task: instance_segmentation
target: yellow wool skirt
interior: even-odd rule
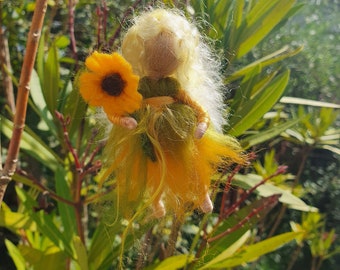
[[[140,205],[151,205],[163,199],[167,212],[183,213],[196,208],[203,202],[210,185],[211,178],[216,172],[218,168],[229,166],[234,163],[245,163],[239,143],[233,138],[217,132],[210,127],[201,139],[196,139],[193,134],[197,125],[196,115],[192,108],[183,104],[175,103],[158,107],[145,105],[133,115],[138,123],[137,129],[131,130],[118,126],[112,128],[105,150],[104,178],[114,179],[119,212],[124,216],[133,214]]]

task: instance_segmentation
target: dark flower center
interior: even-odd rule
[[[113,96],[119,96],[123,91],[126,84],[126,83],[122,78],[119,73],[114,73],[109,75],[108,75],[103,79],[101,83],[101,87],[108,95]]]

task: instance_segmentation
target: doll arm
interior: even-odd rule
[[[134,118],[127,116],[126,116],[108,115],[108,119],[114,124],[119,125],[126,128],[131,130],[136,128],[137,126],[137,122]]]
[[[210,121],[208,113],[196,102],[184,91],[180,90],[176,97],[177,99],[178,100],[187,105],[191,107],[196,112],[197,116],[198,125],[195,132],[195,137],[197,138],[201,138],[204,134],[206,131],[209,125]]]

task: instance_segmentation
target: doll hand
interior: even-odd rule
[[[213,204],[208,193],[206,193],[204,200],[200,205],[201,210],[205,213],[209,213],[212,212],[213,208]]]
[[[126,128],[131,130],[136,128],[137,126],[137,122],[134,118],[130,117],[121,117],[120,120],[120,125]]]
[[[206,122],[202,122],[198,124],[194,135],[196,139],[198,139],[202,138],[206,131],[208,127],[208,124]]]
[[[161,218],[165,216],[166,212],[164,205],[165,204],[161,201],[163,200],[158,200],[158,201],[154,203],[153,208],[153,215],[157,218]]]

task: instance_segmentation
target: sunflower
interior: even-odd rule
[[[108,116],[115,115],[125,115],[131,113],[140,108],[142,97],[137,90],[139,81],[139,77],[133,74],[132,67],[122,56],[117,53],[107,54],[95,51],[86,59],[85,64],[88,70],[82,73],[79,78],[79,91],[86,102],[92,106],[102,106],[105,112]]]

